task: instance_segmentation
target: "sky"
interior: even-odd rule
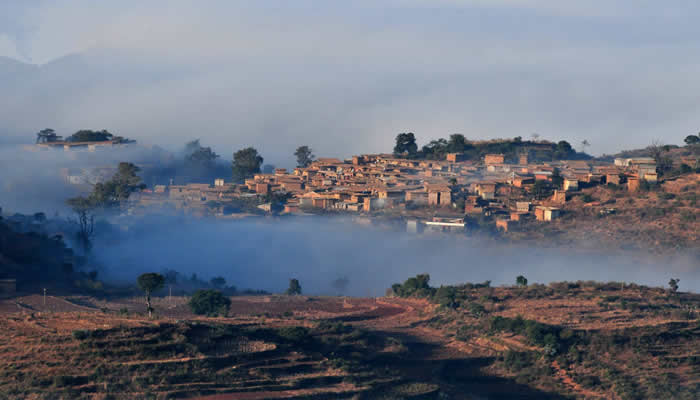
[[[173,149],[196,137],[226,158],[238,149],[252,145],[259,149],[267,162],[291,167],[295,147],[309,144],[318,155],[345,157],[359,153],[390,151],[397,133],[415,131],[419,144],[457,132],[473,139],[539,135],[546,139],[570,141],[576,149],[584,139],[592,144],[587,150],[597,155],[646,146],[655,140],[680,145],[685,136],[700,132],[700,3],[696,0],[659,1],[634,0],[570,2],[557,0],[325,0],[181,1],[1,0],[0,5],[0,56],[23,62],[22,66],[0,58],[0,142],[32,141],[34,132],[49,126],[66,135],[80,129],[108,129],[118,134]]]

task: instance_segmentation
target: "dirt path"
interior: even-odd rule
[[[555,376],[567,387],[574,393],[583,398],[588,399],[608,398],[608,396],[597,393],[586,389],[582,387],[571,378],[565,369],[562,368],[556,360],[554,360],[551,365],[555,372]]]

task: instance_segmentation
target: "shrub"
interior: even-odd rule
[[[287,341],[297,344],[308,342],[311,338],[309,331],[307,328],[296,326],[292,327],[284,327],[279,329],[278,332],[279,337]]]
[[[452,286],[442,286],[438,288],[433,297],[433,301],[436,302],[442,306],[450,308],[456,308],[459,306],[459,302],[456,300],[456,296],[457,292],[456,288]]]
[[[90,337],[90,331],[86,330],[76,330],[72,332],[72,335],[75,339],[80,340],[84,340]]]
[[[413,296],[422,297],[427,297],[432,296],[435,289],[431,288],[429,285],[430,276],[427,274],[420,274],[415,277],[412,277],[408,279],[402,284],[397,283],[391,286],[394,294],[400,297],[409,297]]]
[[[230,307],[231,302],[229,298],[224,296],[219,291],[206,289],[208,290],[197,290],[189,300],[188,304],[193,313],[200,315],[226,315]]]

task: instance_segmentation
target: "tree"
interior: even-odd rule
[[[572,147],[571,144],[563,140],[558,142],[554,151],[553,156],[554,159],[567,159],[571,157],[575,152]]]
[[[700,143],[700,134],[696,135],[690,135],[685,138],[684,141],[688,146],[694,145]]]
[[[670,150],[670,147],[662,144],[659,140],[654,140],[647,148],[648,154],[656,161],[657,172],[660,176],[669,171],[673,169],[673,163],[672,159],[665,154]]]
[[[394,148],[393,153],[396,157],[404,156],[408,158],[414,158],[417,154],[417,146],[415,136],[414,134],[409,132],[410,133],[401,133],[396,136],[396,144]]]
[[[135,174],[141,169],[132,163],[126,162],[119,163],[117,172],[110,180],[103,183],[97,183],[89,197],[93,207],[108,208],[119,205],[122,202],[127,200],[131,194],[143,189],[147,186],[141,182],[141,178]]]
[[[36,143],[47,143],[54,142],[58,141],[62,139],[62,136],[58,136],[53,129],[47,128],[46,128],[37,133],[37,136]]]
[[[441,139],[431,141],[426,145],[423,146],[421,150],[422,153],[425,158],[435,160],[443,160],[448,152],[448,141],[443,138],[439,138]]]
[[[585,152],[586,148],[590,146],[589,140],[585,139],[581,142],[582,152],[586,153]]]
[[[313,161],[315,157],[312,152],[312,149],[305,145],[304,145],[297,148],[294,154],[297,159],[297,167],[301,168],[305,168],[309,166]]]
[[[553,190],[550,183],[544,180],[536,180],[533,186],[532,192],[535,198],[539,199],[543,199],[552,195],[553,194]]]
[[[79,130],[72,135],[67,138],[67,141],[72,142],[93,142],[108,141],[116,138],[113,134],[106,130],[99,131],[87,130]]]
[[[551,181],[554,186],[558,188],[560,188],[563,183],[564,179],[561,175],[561,173],[559,169],[558,168],[554,168],[552,172]]]
[[[519,286],[524,287],[528,285],[528,280],[524,276],[520,275],[516,277],[516,284]]]
[[[226,284],[226,279],[220,276],[219,277],[215,277],[210,280],[210,282],[211,286],[217,289],[222,289]]]
[[[290,279],[289,286],[285,293],[288,295],[299,295],[302,293],[302,289],[300,284],[298,280],[296,279]]]
[[[232,174],[234,182],[242,182],[256,173],[260,173],[260,168],[263,162],[263,158],[258,153],[256,149],[251,147],[250,147],[234,152],[232,166]]]
[[[679,284],[680,279],[676,278],[671,278],[668,283],[671,291],[672,293],[676,293],[679,287],[678,282]]]
[[[225,316],[228,312],[232,301],[217,290],[205,289],[203,290],[198,290],[193,294],[188,303],[189,306],[193,313],[200,315],[221,315]]]
[[[199,139],[187,143],[185,146],[185,160],[188,164],[206,167],[211,167],[219,157],[210,147],[204,147],[200,145]]]
[[[448,152],[453,153],[459,153],[463,152],[468,145],[465,137],[461,134],[452,134],[449,138],[447,145]]]
[[[440,286],[435,293],[434,298],[440,305],[445,307],[454,309],[459,306],[457,299],[457,291],[455,287],[451,286]]]
[[[153,309],[151,305],[151,295],[153,292],[163,288],[165,283],[165,279],[163,275],[156,273],[144,273],[137,278],[137,282],[138,286],[146,295],[146,300],[147,310],[150,318],[152,315]]]
[[[74,198],[68,199],[66,203],[70,206],[76,215],[78,228],[77,239],[85,254],[91,249],[91,240],[94,233],[94,209],[95,207],[92,200],[88,197],[79,196]]]
[[[658,165],[658,163],[660,159],[664,152],[663,146],[659,140],[653,140],[652,142],[647,148],[648,153],[650,157],[654,158]]]

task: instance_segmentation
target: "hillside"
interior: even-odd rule
[[[613,185],[601,186],[583,189],[578,193],[570,195],[570,200],[560,207],[564,212],[561,218],[545,225],[532,222],[511,230],[504,236],[513,240],[532,241],[562,246],[608,248],[612,250],[627,249],[641,249],[664,253],[681,250],[697,253],[698,236],[700,220],[698,218],[698,193],[700,193],[700,174],[695,173],[665,180],[662,184],[637,193],[629,192],[625,188]]]
[[[195,398],[211,400],[292,398],[297,399],[481,399],[557,399],[582,398],[619,399],[692,399],[700,385],[698,313],[699,295],[621,283],[567,282],[521,287],[492,287],[486,283],[435,289],[415,278],[393,288],[393,293],[405,296],[372,299],[292,296],[234,297],[229,315],[217,318],[196,317],[187,310],[185,298],[156,298],[157,319],[146,319],[142,299],[125,298],[111,299],[49,297],[46,305],[38,295],[0,302],[0,309],[7,323],[0,326],[0,354],[8,364],[0,376],[0,394],[10,398],[54,398],[58,396],[87,399],[122,398]]]

